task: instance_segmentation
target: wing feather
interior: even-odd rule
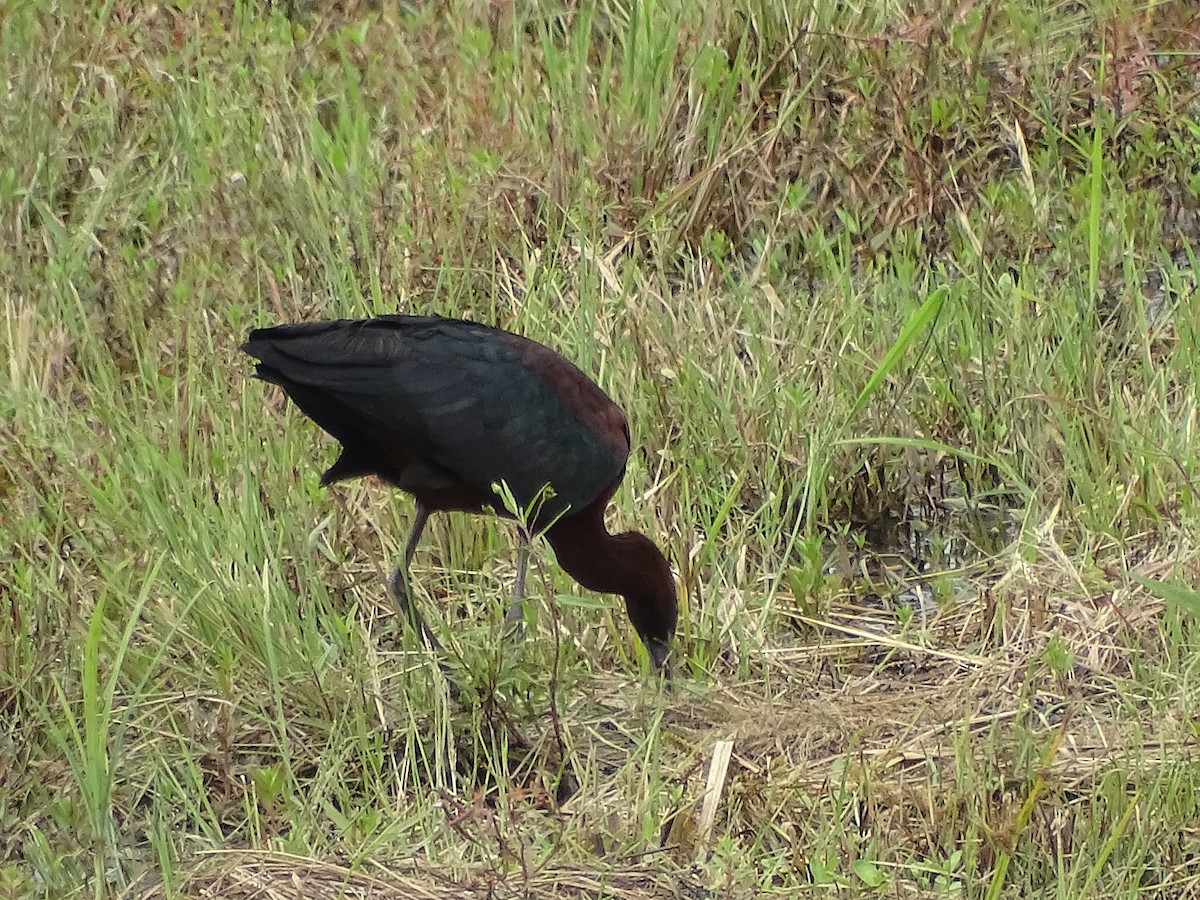
[[[628,438],[602,433],[565,399],[576,386],[563,384],[567,378],[587,378],[564,361],[555,369],[531,363],[530,344],[520,337],[476,323],[436,317],[388,316],[375,319],[285,325],[252,331],[244,349],[259,360],[258,376],[282,385],[311,418],[342,442],[359,472],[373,452],[387,458],[389,441],[441,469],[477,492],[490,496],[493,483],[504,480],[520,503],[528,504],[545,484],[552,484],[556,498],[542,509],[545,517],[586,506],[622,477],[628,451]],[[590,390],[609,404],[608,419],[625,427],[621,412],[591,384]]]

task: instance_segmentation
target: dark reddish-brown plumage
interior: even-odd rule
[[[518,335],[468,321],[435,317],[396,315],[368,319],[280,325],[252,331],[242,349],[259,361],[255,376],[282,387],[302,411],[342,444],[341,456],[322,476],[323,485],[371,473],[413,495],[418,513],[406,547],[406,569],[430,510],[504,511],[491,486],[504,481],[524,509],[549,485],[554,493],[534,509],[530,526],[544,532],[561,566],[587,589],[623,595],[630,619],[657,666],[664,665],[676,623],[677,600],[668,562],[655,544],[639,532],[610,534],[604,524],[604,510],[623,477],[631,443],[625,415],[589,377],[551,349]],[[392,588],[415,616],[398,569]],[[525,557],[522,552],[518,568],[517,598],[523,591]]]

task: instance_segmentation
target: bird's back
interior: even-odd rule
[[[520,504],[529,504],[545,484],[550,483],[556,496],[541,507],[540,523],[569,509],[577,512],[613,490],[621,478],[629,451],[629,436],[624,414],[584,373],[553,351],[518,335],[464,320],[398,315],[369,319],[293,324],[253,330],[243,349],[258,360],[257,377],[281,385],[298,406],[344,446],[340,459],[324,474],[325,483],[373,473],[412,493],[432,508],[476,509],[497,503],[491,485],[504,480]]]

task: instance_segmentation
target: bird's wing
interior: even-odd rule
[[[345,423],[342,431],[369,431],[374,442],[395,441],[487,496],[495,482],[505,481],[520,504],[528,505],[548,482],[556,496],[542,508],[542,521],[567,509],[581,510],[621,477],[628,451],[628,436],[621,411],[575,368],[547,349],[510,334],[473,323],[435,318],[396,316],[357,322],[313,323],[256,330],[246,345],[247,352],[261,360],[260,373],[270,381],[276,375],[319,394]],[[338,438],[337,428],[322,420],[322,427]]]

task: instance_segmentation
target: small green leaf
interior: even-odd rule
[[[1132,578],[1160,598],[1170,607],[1178,609],[1200,618],[1200,592],[1179,584],[1167,583],[1133,574]]]
[[[859,879],[869,886],[874,887],[878,887],[882,885],[886,882],[886,876],[872,861],[863,859],[857,859],[852,865],[853,870]]]

